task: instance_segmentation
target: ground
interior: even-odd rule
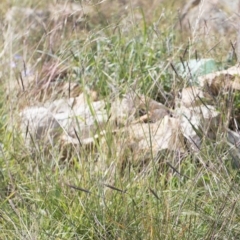
[[[214,139],[195,131],[201,136],[201,148],[196,150],[190,148],[182,155],[177,151],[164,150],[154,157],[152,147],[154,143],[150,144],[147,158],[142,152],[134,152],[134,142],[128,142],[124,132],[117,131],[123,126],[117,122],[105,125],[105,136],[86,146],[73,144],[64,149],[61,142],[43,142],[29,134],[27,129],[23,135],[19,126],[19,113],[28,106],[39,106],[57,99],[74,97],[82,93],[86,94],[88,106],[92,106],[93,101],[103,101],[107,103],[105,109],[110,119],[110,108],[117,95],[120,99],[132,92],[146,99],[151,99],[164,105],[170,112],[176,108],[175,101],[184,87],[188,87],[189,81],[177,75],[174,68],[175,64],[197,58],[211,58],[218,62],[221,69],[234,65],[234,59],[228,59],[228,53],[232,48],[230,43],[218,44],[201,41],[192,41],[191,33],[179,30],[177,6],[164,2],[158,5],[158,1],[153,2],[154,7],[148,6],[144,0],[139,8],[129,6],[130,10],[123,7],[115,9],[115,5],[103,5],[90,1],[81,1],[66,5],[64,1],[12,1],[1,2],[1,49],[0,140],[1,144],[0,161],[0,204],[1,239],[238,239],[240,235],[240,202],[238,158],[238,152],[232,152],[228,145],[225,129],[229,127],[236,130],[228,124],[232,116],[232,107],[237,106],[238,96],[230,92],[220,92],[218,96],[211,95],[215,108],[222,113]],[[78,84],[73,92],[64,83]],[[102,129],[96,124],[96,134],[100,135]],[[79,129],[75,129],[77,137],[82,138]],[[140,111],[138,117],[147,113]]]

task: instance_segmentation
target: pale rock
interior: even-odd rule
[[[153,153],[153,157],[156,157],[158,152],[165,149],[176,151],[184,152],[184,138],[182,133],[181,133],[179,120],[168,116],[164,116],[163,119],[157,122],[149,124],[137,124],[129,126],[127,129],[132,143],[133,150],[137,156],[140,152],[147,153]]]
[[[240,134],[229,129],[227,129],[227,143],[229,147],[229,151],[230,155],[232,158],[232,163],[233,167],[237,168],[238,170],[240,167]]]
[[[136,94],[132,92],[128,92],[130,93],[125,94],[122,99],[120,98],[115,99],[112,104],[111,107],[111,120],[119,125],[123,125],[124,126],[134,120],[134,115],[136,114],[139,103],[138,103]]]
[[[194,0],[189,0],[183,8],[182,12],[181,25],[186,29],[190,30],[194,33],[198,32],[205,35],[205,34],[209,35],[213,34],[218,33],[223,36],[223,35],[236,32],[238,21],[237,11],[238,7],[238,0],[230,0],[232,1],[224,0],[210,0],[206,1]]]
[[[221,91],[232,89],[235,90],[240,90],[240,67],[237,65],[225,70],[212,73],[202,76],[198,78],[199,85],[209,93],[216,95]]]
[[[105,102],[101,100],[99,101],[92,102],[92,101],[87,102],[83,94],[76,98],[74,104],[72,108],[73,113],[77,116],[83,116],[87,117],[91,116],[100,111],[104,109],[105,107]]]
[[[170,115],[170,111],[167,107],[160,103],[148,97],[146,97],[142,95],[137,95],[137,94],[133,92],[128,92],[122,99],[118,99],[113,102],[111,109],[112,120],[117,122],[120,125],[125,125],[130,123],[145,122],[155,122],[161,119],[166,115]],[[140,113],[140,112],[144,112],[143,116],[139,117]]]
[[[108,117],[107,113],[105,109],[105,101],[99,101],[88,103],[85,100],[83,94],[78,97],[74,99],[69,99],[67,103],[61,107],[57,107],[58,112],[54,113],[54,116],[57,120],[66,133],[67,133],[72,137],[76,137],[76,132],[81,140],[82,139],[89,138],[107,121]],[[57,101],[60,103],[62,101]]]
[[[48,111],[49,110],[43,107],[29,107],[24,110],[20,113],[21,121],[21,127],[23,135],[27,134],[26,135],[28,139],[38,140],[42,140],[44,139],[53,142],[53,141],[61,132],[61,128],[58,122],[52,113]],[[28,135],[30,134],[31,136]]]
[[[186,139],[189,141],[191,147],[195,150],[199,150],[201,146],[201,141],[203,136],[215,137],[216,131],[219,124],[219,119],[220,115],[213,106],[207,105],[200,105],[202,106],[192,107],[188,107],[182,106],[179,108],[175,109],[175,116],[179,119],[181,131]]]
[[[75,99],[73,98],[66,99],[62,98],[49,103],[49,102],[45,104],[45,107],[47,107],[49,111],[55,114],[62,113],[70,113],[71,110],[73,106]]]
[[[24,135],[27,128],[32,135],[33,139],[46,139],[46,137],[52,140],[54,140],[62,133],[73,138],[78,138],[82,141],[88,142],[89,140],[96,132],[101,131],[101,127],[105,124],[108,118],[107,113],[105,109],[105,101],[99,101],[87,103],[83,95],[82,95],[77,98],[63,99],[56,100],[51,103],[46,103],[44,107],[29,107],[24,109],[20,114],[22,125],[22,131]]]
[[[229,129],[227,129],[227,138],[228,142],[235,146],[240,152],[240,134]]]
[[[180,104],[186,107],[193,107],[198,105],[201,104],[204,99],[206,95],[207,94],[203,92],[201,88],[194,86],[186,88],[184,88],[182,89],[181,96]]]

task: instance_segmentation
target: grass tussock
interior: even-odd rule
[[[0,131],[0,230],[0,239],[163,239],[238,239],[240,235],[240,191],[239,187],[240,179],[239,170],[230,164],[232,158],[225,140],[224,131],[219,131],[214,141],[204,136],[200,152],[190,151],[183,158],[174,152],[166,151],[155,158],[149,157],[147,162],[142,162],[142,152],[137,157],[133,155],[123,134],[112,133],[110,124],[102,140],[97,142],[90,148],[72,146],[62,150],[60,143],[48,144],[32,139],[32,147],[26,146],[15,121],[19,108],[36,102],[36,94],[31,94],[31,85],[25,85],[27,77],[24,73],[25,67],[35,72],[35,80],[48,81],[52,76],[59,81],[77,83],[83,91],[93,90],[110,105],[114,96],[121,96],[131,90],[157,100],[174,109],[174,99],[181,88],[187,85],[187,79],[177,78],[170,64],[179,61],[180,56],[186,59],[194,58],[197,51],[199,57],[213,57],[222,63],[229,46],[218,46],[206,49],[204,43],[188,41],[175,27],[178,17],[176,11],[165,4],[166,8],[156,7],[156,13],[151,21],[145,13],[145,5],[137,9],[133,8],[120,18],[104,15],[105,7],[99,10],[96,2],[94,8],[98,13],[92,12],[83,17],[81,22],[77,17],[68,15],[53,19],[48,1],[37,2],[28,0],[3,3],[1,10],[5,15],[12,7],[35,8],[46,17],[39,16],[37,23],[34,15],[26,17],[16,14],[14,19],[1,25],[1,29],[4,38],[0,40],[1,46]],[[223,114],[223,122],[219,129],[224,129],[228,114],[228,109],[224,97],[216,101]],[[56,65],[60,69],[67,70],[67,75],[50,74]],[[52,66],[49,75],[44,74],[44,65]],[[64,94],[60,91],[54,93],[54,99],[59,98]],[[69,154],[70,161],[63,161],[63,154]],[[57,1],[50,4],[60,4],[64,5],[66,1]],[[84,4],[84,1],[79,1],[79,5]],[[17,64],[12,67],[13,62]]]

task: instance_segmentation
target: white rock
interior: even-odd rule
[[[182,106],[179,108],[175,109],[175,114],[179,119],[182,133],[190,143],[192,148],[195,150],[199,149],[201,145],[201,137],[198,131],[204,135],[206,136],[212,134],[210,133],[215,134],[214,130],[216,130],[218,126],[218,122],[220,114],[217,112],[213,106],[206,105],[206,106],[202,105],[201,106],[193,107],[188,107]]]
[[[93,136],[92,135],[97,131],[99,127],[102,127],[109,117],[105,108],[105,102],[103,101],[90,102],[88,103],[81,97],[75,99],[75,103],[72,109],[70,116],[71,122],[68,131],[69,135],[73,137],[76,137],[75,131],[79,132],[79,137],[82,139],[88,138]]]
[[[27,133],[28,132],[27,136],[30,137],[29,134],[31,134],[31,138],[34,140],[47,139],[51,141],[51,142],[58,136],[61,131],[60,125],[51,112],[49,112],[47,108],[41,107],[30,107],[23,110],[20,114],[21,120],[21,127],[23,135]]]
[[[183,88],[181,94],[181,99],[180,103],[186,107],[193,107],[200,104],[198,103],[201,103],[201,100],[199,99],[204,99],[205,95],[204,97],[205,93],[198,87],[194,86],[193,87]]]
[[[166,115],[163,119],[155,123],[147,124],[137,124],[129,126],[128,131],[129,135],[133,142],[135,147],[134,151],[139,153],[139,151],[152,152],[155,157],[159,151],[165,149],[182,152],[184,152],[184,140],[183,135],[181,132],[180,124],[178,119],[172,118]]]
[[[118,98],[114,101],[113,102],[111,108],[111,120],[117,122],[117,124],[126,126],[124,125],[131,122],[134,118],[134,114],[136,113],[138,105],[136,98],[137,98],[136,94],[130,91],[130,92],[125,95],[124,96],[122,99]]]
[[[189,24],[194,34],[198,31],[204,34],[211,34],[216,32],[222,35],[231,33],[236,31],[237,27],[238,19],[237,11],[238,7],[238,0],[214,0],[202,1],[190,0],[185,5],[182,12],[182,20],[181,25],[187,29],[189,29]]]

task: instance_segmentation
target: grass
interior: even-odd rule
[[[4,57],[1,64],[0,127],[2,149],[0,155],[0,239],[187,239],[238,239],[240,235],[240,193],[239,189],[240,177],[238,169],[234,169],[231,164],[231,157],[225,140],[224,123],[220,128],[215,141],[204,137],[201,150],[197,153],[190,150],[180,164],[177,153],[166,151],[154,159],[150,157],[149,162],[141,165],[141,158],[134,159],[128,148],[128,143],[124,137],[112,134],[110,125],[104,140],[95,143],[95,149],[76,148],[71,150],[71,161],[63,161],[58,145],[48,146],[33,139],[34,146],[30,148],[25,145],[14,119],[19,111],[18,103],[35,102],[33,96],[18,89],[8,93],[4,90],[8,81],[16,83],[16,74],[22,71],[21,63],[17,70],[9,67],[14,55],[18,54],[22,56],[26,64],[36,65],[40,72],[44,62],[57,60],[63,66],[67,66],[69,74],[62,80],[78,82],[84,91],[94,90],[110,105],[114,95],[122,95],[131,89],[163,102],[162,91],[168,96],[173,96],[186,84],[187,80],[176,78],[169,63],[179,60],[189,45],[188,58],[193,58],[196,49],[202,57],[213,57],[222,62],[229,47],[222,45],[209,52],[202,42],[185,42],[174,27],[175,11],[165,10],[165,14],[155,19],[154,23],[148,22],[140,10],[140,16],[144,19],[139,22],[131,15],[121,21],[117,19],[102,22],[98,25],[92,24],[90,19],[78,29],[72,30],[72,22],[63,18],[56,22],[48,22],[42,36],[28,36],[27,42],[22,41],[25,30],[11,29],[8,36],[6,26],[2,28],[5,34],[5,40],[1,41]],[[9,1],[9,5],[5,4],[3,11],[7,12],[10,5],[33,6],[34,2]],[[47,1],[43,1],[38,7],[48,9]],[[229,109],[221,107],[223,120]],[[163,101],[170,106],[173,99],[169,97]],[[61,98],[61,92],[54,98]],[[219,106],[225,106],[222,99]],[[54,46],[50,45],[50,40],[54,41]],[[64,28],[58,28],[59,24]]]

